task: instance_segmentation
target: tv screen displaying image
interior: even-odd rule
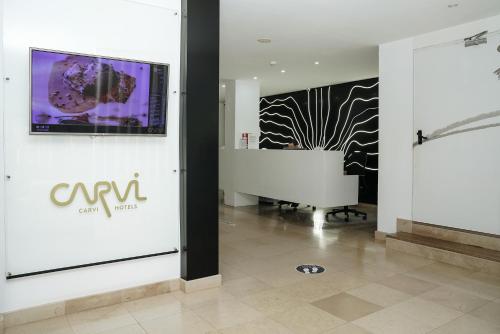
[[[167,110],[168,106],[168,88],[169,68],[167,64],[154,63],[39,49],[31,48],[31,134],[97,134],[166,135]]]

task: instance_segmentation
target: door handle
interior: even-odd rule
[[[428,138],[424,136],[423,137],[423,133],[422,130],[418,130],[417,132],[418,140],[418,145],[422,145],[424,140],[427,140]]]

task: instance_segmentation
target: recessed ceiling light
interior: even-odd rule
[[[457,3],[452,3],[454,4],[450,4],[449,3],[448,8],[455,8],[459,6],[459,4]]]
[[[221,85],[222,88],[226,88],[226,85],[224,84]]]
[[[271,43],[272,40],[269,38],[260,38],[256,40],[260,43],[266,44]]]
[[[253,77],[254,80],[258,80],[258,77],[256,76]]]
[[[281,73],[286,73],[286,70],[282,69],[284,70],[281,70]]]
[[[320,64],[319,61],[315,61],[314,63],[315,65],[319,65]]]

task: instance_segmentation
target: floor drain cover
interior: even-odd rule
[[[325,270],[325,268],[321,266],[317,265],[301,265],[296,268],[296,270],[299,272],[306,274],[319,274],[324,272]]]

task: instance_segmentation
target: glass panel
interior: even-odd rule
[[[5,186],[6,270],[14,276],[46,270],[172,251],[174,247],[179,247],[179,177],[173,170],[178,170],[178,97],[173,90],[179,82],[180,18],[172,9],[116,0],[103,1],[73,1],[55,0],[47,2],[30,1],[28,10],[26,1],[5,0],[3,59],[8,79],[4,85],[4,149],[5,171],[8,176]],[[168,129],[166,137],[136,136],[30,135],[31,99],[36,106],[37,99],[31,97],[30,85],[38,73],[35,67],[30,67],[30,47],[170,64],[172,70],[170,78]],[[49,89],[52,78],[68,92],[61,97],[67,101],[74,96],[83,97],[67,69],[63,74],[58,70],[65,64],[59,61],[48,64],[51,75],[36,83],[41,100],[49,101],[55,92]],[[118,74],[108,67],[96,65],[94,73],[87,65],[88,83],[101,82],[95,78],[113,73],[115,83],[108,92],[115,92],[134,87],[127,101],[133,101],[140,92],[138,80],[132,85],[116,86],[118,78],[126,78],[130,82],[134,72],[124,69]],[[118,102],[105,99],[99,101],[91,111],[102,106],[120,108],[127,105],[124,100]],[[71,114],[60,105],[46,103],[44,107],[56,114]],[[167,260],[179,258],[171,255]],[[133,17],[135,24],[128,24]]]
[[[500,180],[498,176],[500,167],[500,32],[493,32],[481,36],[466,44],[463,40],[416,50],[414,56],[414,131],[415,136],[414,155],[413,220],[452,227],[491,233],[500,234]],[[417,133],[420,129],[425,138],[419,146]]]

